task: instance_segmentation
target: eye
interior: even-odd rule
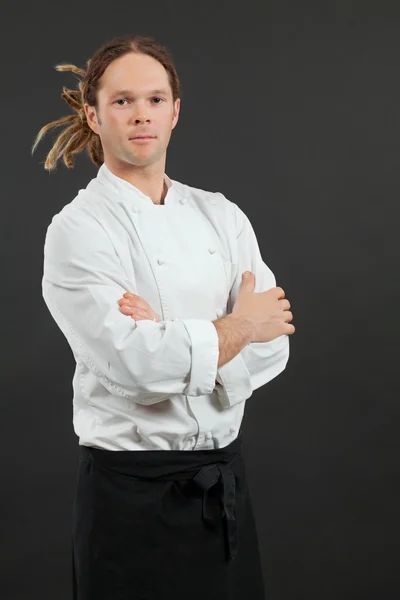
[[[121,101],[126,101],[126,99],[124,98],[120,99],[119,99],[114,102],[114,103],[123,102]],[[120,104],[119,104],[119,106],[124,106]]]
[[[161,102],[156,102],[156,104],[159,104],[165,101],[161,98],[159,97],[155,97],[154,96],[153,101],[158,100]]]

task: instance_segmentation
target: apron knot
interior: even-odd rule
[[[225,520],[229,557],[231,560],[237,555],[238,549],[238,531],[235,513],[235,492],[236,488],[234,474],[228,465],[221,463],[216,463],[205,466],[201,469],[193,479],[194,483],[204,491],[203,496],[203,519],[210,522],[212,519],[207,513],[206,508],[207,492],[212,487],[220,480],[222,481],[222,489],[221,500],[223,507],[223,516]]]

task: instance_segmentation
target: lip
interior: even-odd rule
[[[155,136],[136,136],[132,138],[129,138],[130,142],[132,140],[144,140],[155,139]]]

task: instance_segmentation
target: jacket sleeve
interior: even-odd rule
[[[173,394],[196,396],[210,393],[214,390],[219,352],[217,332],[212,322],[202,319],[185,319],[157,323],[149,320],[136,321],[120,312],[118,301],[127,290],[138,293],[127,279],[110,239],[100,223],[80,209],[70,207],[67,215],[60,213],[54,217],[47,230],[44,248],[44,266],[42,284],[43,298],[52,316],[68,341],[76,360],[82,361],[98,378],[109,391],[141,404],[149,405],[165,400]]]
[[[216,386],[220,402],[225,409],[249,398],[255,390],[261,387],[281,373],[285,369],[289,356],[289,336],[285,334],[269,342],[255,343],[250,343],[230,361],[217,370],[217,381],[220,385]],[[260,293],[277,286],[275,276],[269,267],[263,262],[254,230],[247,215],[234,203],[236,215],[237,247],[237,268],[230,294],[229,305],[234,307],[241,284],[243,271],[250,270],[255,276],[255,285],[254,292]]]

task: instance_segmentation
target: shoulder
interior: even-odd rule
[[[189,200],[189,199],[201,204],[213,206],[220,205],[225,209],[231,209],[231,202],[220,192],[215,192],[195,187],[175,180],[170,180],[173,182],[174,188],[177,194]]]
[[[214,191],[206,190],[185,184],[171,179],[177,194],[186,199],[191,201],[205,210],[217,213],[223,220],[228,219],[230,223],[232,220],[238,235],[243,228],[247,217],[243,210],[234,202],[228,199],[225,194],[219,191]]]
[[[89,188],[85,188],[79,190],[76,196],[57,213],[52,218],[47,228],[45,236],[45,248],[56,247],[58,251],[68,248],[68,251],[77,251],[81,247],[86,247],[93,243],[98,243],[101,238],[104,240],[108,237],[102,222],[102,212],[101,203],[96,195]]]

